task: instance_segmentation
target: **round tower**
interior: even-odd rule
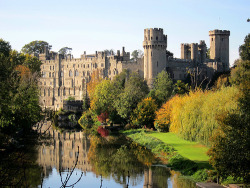
[[[159,28],[152,28],[148,29],[144,29],[144,39],[143,43],[144,53],[144,78],[147,82],[149,88],[153,88],[153,81],[157,74],[166,68],[166,57],[167,39],[167,35],[163,35],[163,29]]]
[[[230,70],[229,69],[229,41],[230,31],[226,30],[212,30],[214,31],[209,31],[210,41],[210,58],[215,60],[216,61],[221,62],[223,63],[224,71]]]

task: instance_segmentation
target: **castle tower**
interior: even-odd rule
[[[149,29],[144,29],[144,39],[143,43],[144,53],[144,78],[147,82],[148,85],[151,89],[153,86],[153,81],[154,79],[157,75],[159,73],[166,68],[166,57],[167,39],[167,35],[163,35],[163,29],[159,28],[151,28]]]
[[[210,41],[210,58],[223,63],[224,71],[230,70],[229,69],[229,41],[230,31],[226,30],[212,30],[214,31],[209,31]]]

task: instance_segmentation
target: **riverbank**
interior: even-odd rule
[[[173,169],[181,172],[185,176],[187,176],[196,182],[209,180],[211,181],[217,179],[213,172],[212,168],[208,162],[208,157],[206,154],[208,148],[199,144],[196,142],[191,142],[184,140],[180,138],[176,135],[172,133],[162,133],[141,129],[137,129],[133,130],[122,131],[123,134],[130,138],[137,143],[146,147],[152,151],[156,156],[160,158],[162,162]]]

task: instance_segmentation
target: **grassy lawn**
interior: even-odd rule
[[[209,158],[206,154],[206,153],[208,150],[208,148],[196,142],[192,142],[184,140],[180,138],[175,134],[171,133],[167,133],[151,132],[147,132],[147,135],[154,137],[158,139],[159,139],[165,143],[170,145],[174,147],[180,155],[193,161],[200,162],[207,162]]]

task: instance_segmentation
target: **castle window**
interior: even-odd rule
[[[158,35],[156,38],[157,42],[158,40]]]
[[[48,96],[50,96],[50,88],[48,91]]]
[[[153,40],[153,37],[151,37],[151,40]]]
[[[63,90],[63,96],[65,96],[66,95],[65,88]]]
[[[85,68],[85,64],[84,63],[83,68]]]
[[[53,65],[53,69],[54,71],[54,67]]]
[[[75,70],[75,76],[78,76],[79,74],[78,70]]]
[[[85,76],[85,72],[83,70],[83,76]]]
[[[213,37],[212,40],[213,42]]]
[[[70,87],[69,89],[69,96],[70,94]]]
[[[51,71],[49,74],[49,77],[51,77]]]
[[[52,74],[52,77],[54,77],[54,71]]]
[[[102,62],[101,67],[104,67],[104,64]]]
[[[69,76],[72,77],[73,75],[72,71],[70,69],[69,74]]]
[[[221,38],[221,41],[223,41],[223,38]]]
[[[88,63],[87,68],[89,68],[89,64]]]
[[[50,65],[50,69],[51,71],[51,67]]]
[[[158,66],[158,60],[157,62],[157,68]]]
[[[46,82],[44,82],[44,85],[46,85]]]
[[[44,88],[44,96],[46,96],[46,90]]]
[[[60,89],[58,89],[58,96],[60,96]]]

